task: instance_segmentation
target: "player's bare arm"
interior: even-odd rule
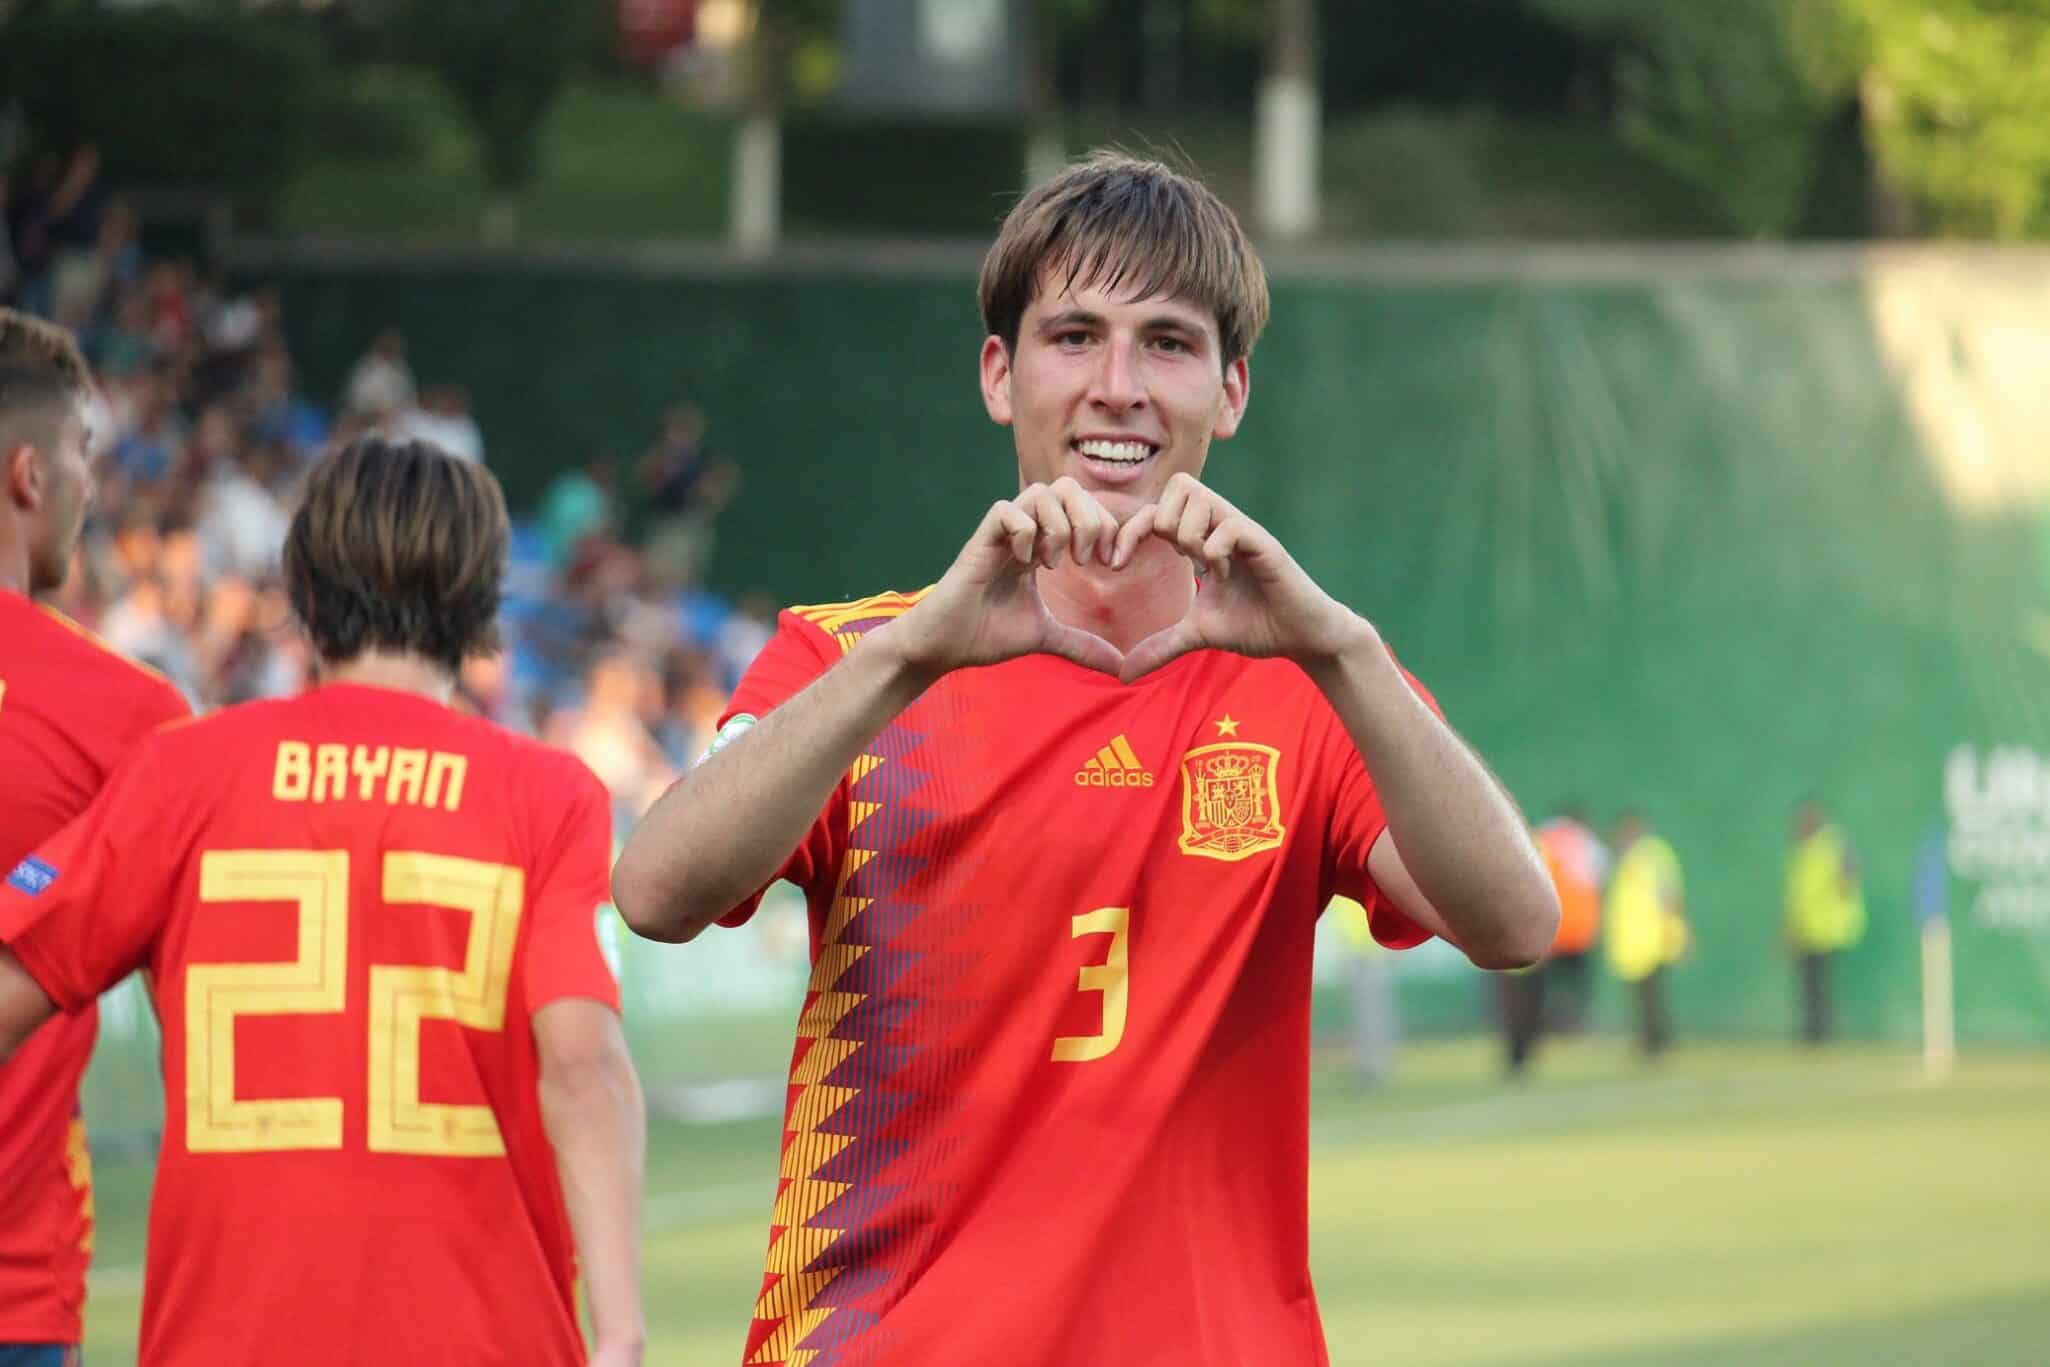
[[[1108,564],[1118,525],[1097,500],[1069,478],[994,503],[942,579],[899,619],[868,634],[847,656],[729,745],[710,755],[651,808],[624,849],[612,875],[615,904],[635,932],[659,940],[687,942],[774,878],[866,746],[931,684],[950,671],[1044,651],[1114,674],[1123,658],[1109,642],[1056,621],[1039,595],[1035,571],[1060,562]]]
[[[535,1013],[532,1024],[539,1063],[539,1092],[543,1121],[553,1147],[591,1313],[594,1367],[636,1367],[641,1362],[646,1334],[640,1286],[639,1219],[644,1186],[645,1112],[642,1094],[616,1012],[601,1002],[567,997],[547,1004]]]
[[[1252,656],[1289,658],[1301,666],[1330,701],[1362,756],[1388,815],[1388,828],[1369,855],[1374,880],[1412,919],[1456,944],[1481,968],[1519,967],[1536,961],[1550,945],[1559,916],[1556,895],[1514,802],[1472,749],[1410,689],[1372,624],[1321,590],[1268,531],[1190,475],[1177,474],[1156,503],[1136,512],[1118,532],[1113,564],[1126,565],[1146,537],[1169,540],[1206,573],[1184,619],[1136,644],[1124,659],[1123,678],[1136,678],[1193,649],[1215,648]]]
[[[5,945],[0,945],[0,1063],[4,1063],[55,1010],[54,1003]]]

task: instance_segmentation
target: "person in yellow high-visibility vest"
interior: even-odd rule
[[[1373,939],[1364,907],[1356,900],[1335,894],[1328,905],[1327,916],[1335,917],[1347,950],[1346,979],[1350,1007],[1348,1063],[1353,1082],[1363,1088],[1384,1084],[1393,1073],[1395,1051],[1400,1039],[1400,1020],[1396,1005],[1390,953]]]
[[[1669,1046],[1671,1036],[1664,1000],[1665,970],[1684,956],[1689,944],[1682,871],[1674,847],[1653,832],[1641,814],[1625,813],[1617,827],[1616,847],[1620,852],[1607,892],[1603,921],[1605,955],[1613,975],[1633,988],[1637,1000],[1639,1043],[1647,1056],[1657,1056]]]
[[[1831,1016],[1828,990],[1828,964],[1838,954],[1855,946],[1864,936],[1866,916],[1858,870],[1850,845],[1842,830],[1830,822],[1821,803],[1810,800],[1796,808],[1786,872],[1784,926],[1786,944],[1796,960],[1799,992],[1802,1000],[1801,1037],[1809,1044],[1821,1044],[1830,1034]]]

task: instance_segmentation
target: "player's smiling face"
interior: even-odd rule
[[[1177,471],[1200,476],[1211,440],[1233,436],[1245,408],[1249,382],[1245,360],[1223,364],[1217,322],[1208,310],[1180,298],[1134,298],[1090,283],[1067,288],[1063,272],[1042,271],[1040,289],[1021,319],[1016,347],[1008,352],[998,337],[987,338],[982,355],[983,392],[991,418],[1014,428],[1022,486],[1072,476],[1120,518],[1157,498]]]

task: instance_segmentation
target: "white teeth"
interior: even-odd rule
[[[1096,459],[1117,463],[1138,463],[1149,457],[1152,448],[1143,442],[1127,441],[1084,440],[1076,444],[1083,455]]]

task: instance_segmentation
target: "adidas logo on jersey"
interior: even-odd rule
[[[1149,788],[1155,785],[1155,776],[1146,770],[1124,735],[1120,733],[1074,774],[1074,781],[1077,786],[1100,788]]]

